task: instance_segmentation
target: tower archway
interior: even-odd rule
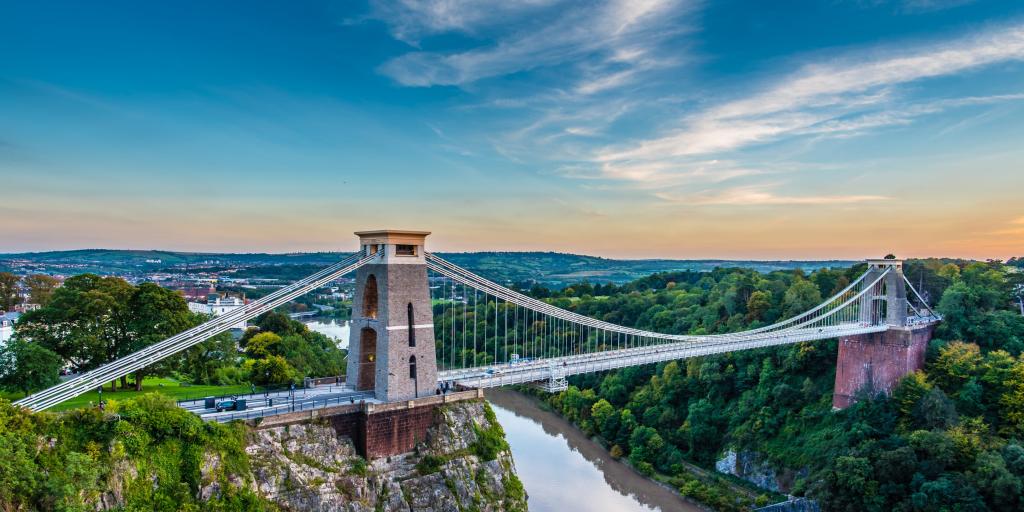
[[[358,370],[357,389],[362,390],[371,390],[375,388],[376,352],[377,338],[377,334],[375,330],[365,326],[360,332],[360,358]]]

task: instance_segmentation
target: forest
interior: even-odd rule
[[[906,377],[890,397],[865,395],[850,409],[831,411],[837,345],[835,340],[740,352],[572,378],[570,389],[547,399],[551,406],[642,472],[663,478],[684,477],[686,462],[710,468],[726,449],[753,452],[776,468],[790,470],[796,475],[792,493],[816,498],[827,511],[868,511],[1019,510],[1024,504],[1020,497],[1024,475],[1024,320],[1011,297],[1022,278],[998,262],[924,260],[907,262],[905,273],[945,317],[928,349],[926,369]],[[741,269],[659,274],[619,287],[580,285],[549,293],[550,299],[584,315],[652,330],[677,333],[721,333],[770,322],[817,302],[863,271],[859,265],[846,270],[791,271],[763,274]],[[691,485],[680,489],[723,510],[737,509],[740,503],[721,500],[721,493]]]

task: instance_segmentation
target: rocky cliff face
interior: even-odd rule
[[[327,423],[310,423],[277,427],[254,431],[246,450],[252,471],[252,480],[238,479],[237,485],[253,487],[257,494],[288,510],[339,511],[473,511],[490,512],[526,510],[526,495],[515,473],[514,464],[500,427],[483,401],[466,401],[439,407],[427,437],[414,452],[368,462],[358,456],[351,439],[341,436]],[[220,491],[214,483],[223,479],[210,478],[210,484],[199,491],[208,494]]]
[[[808,473],[807,467],[796,471],[785,468],[780,470],[758,457],[757,453],[746,451],[737,452],[732,450],[727,450],[724,454],[722,459],[716,461],[716,470],[722,473],[731,474],[754,484],[761,488],[780,493],[789,493],[796,479],[806,477]]]

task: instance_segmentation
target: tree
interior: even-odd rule
[[[696,402],[690,404],[686,421],[683,428],[686,435],[686,439],[690,456],[701,462],[709,462],[718,451],[721,437],[714,406],[706,399],[701,399]]]
[[[239,358],[236,348],[236,343],[231,334],[225,332],[204,341],[181,353],[174,363],[178,371],[188,376],[190,381],[195,384],[213,384],[218,385],[237,384],[245,377],[237,366]],[[201,318],[193,322],[198,324],[206,318]]]
[[[914,407],[913,414],[916,427],[927,429],[945,429],[957,423],[958,415],[954,404],[940,388],[932,388],[924,394]]]
[[[874,473],[869,460],[863,457],[839,456],[829,468],[825,470],[816,484],[818,488],[814,494],[823,500],[824,510],[833,511],[882,511],[883,499],[878,494],[879,482],[873,479]]]
[[[1002,412],[1001,416],[1009,430],[1019,435],[1024,434],[1024,360],[1014,365],[1005,384],[1008,390],[1003,396],[1000,401],[1001,408]]]
[[[611,420],[617,420],[618,416],[614,407],[606,400],[602,398],[595,403],[591,409],[591,417],[595,428],[606,440],[613,439],[617,431],[611,431],[613,426],[617,428],[617,422]]]
[[[932,389],[931,384],[927,382],[924,372],[917,371],[904,377],[895,389],[893,393],[893,401],[900,416],[900,426],[908,430],[913,423],[915,407],[924,395]]]
[[[272,355],[262,359],[251,359],[245,362],[248,370],[250,382],[261,385],[265,385],[286,384],[294,381],[295,375],[295,371],[282,356]]]
[[[978,345],[971,343],[965,343],[961,341],[954,341],[940,348],[939,354],[932,366],[930,373],[934,381],[945,390],[951,392],[956,392],[967,380],[976,375],[982,362],[982,358]]]
[[[20,320],[18,328],[19,336],[42,345],[79,369],[88,370],[178,333],[194,325],[199,319],[189,311],[186,302],[179,294],[152,283],[144,283],[136,287],[119,278],[84,274],[66,279],[64,285],[55,290],[46,305],[37,310],[26,313]],[[169,361],[135,373],[135,388],[140,390],[143,375],[168,370]],[[127,377],[121,377],[121,388],[127,387]]]
[[[109,361],[121,354],[122,347],[130,343],[129,317],[127,303],[132,293],[133,287],[120,278],[102,277],[91,274],[81,274],[67,279],[62,287],[56,289],[47,305],[37,310],[26,313],[19,321],[18,331],[21,338],[38,343],[57,354],[64,360],[80,370],[89,370]]]
[[[17,284],[19,280],[17,276],[8,272],[0,272],[0,310],[9,310],[19,303]]]
[[[274,332],[262,332],[252,337],[248,342],[245,349],[247,356],[253,359],[258,359],[265,358],[272,355],[280,355],[279,348],[282,338]]]
[[[796,316],[813,308],[822,302],[821,294],[817,286],[813,283],[804,279],[799,279],[791,285],[784,295],[783,301],[784,313],[786,317]]]
[[[133,289],[126,306],[128,317],[127,343],[122,343],[118,348],[118,356],[124,356],[186,330],[194,325],[197,320],[189,310],[184,298],[178,293],[151,283],[143,283]],[[148,374],[157,373],[168,370],[171,361],[166,361],[162,364],[148,366],[135,372],[135,390],[141,392],[143,377]]]
[[[48,303],[55,289],[59,286],[60,282],[58,279],[44,274],[33,274],[25,277],[23,280],[24,285],[29,289],[29,302],[42,306]]]
[[[747,313],[747,318],[749,321],[762,320],[765,314],[771,307],[771,296],[770,292],[758,290],[751,293],[746,305]]]
[[[58,383],[62,361],[58,355],[36,343],[26,341],[16,338],[0,350],[0,386],[13,391],[20,391],[27,395],[31,392],[49,387]]]

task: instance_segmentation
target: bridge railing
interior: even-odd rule
[[[261,298],[202,324],[73,378],[20,400],[14,403],[36,411],[48,408],[65,400],[89,391],[182,351],[230,328],[239,322],[254,318],[359,268],[377,257],[356,253],[345,260]]]
[[[838,326],[872,327],[885,321],[880,316],[864,309],[877,307],[874,302],[862,299],[878,296],[882,282],[893,269],[888,268],[879,273],[863,274],[830,298],[811,309],[770,325],[735,333],[704,335],[679,335],[654,332],[620,325],[585,316],[530,297],[490,281],[428,253],[427,257],[428,269],[436,274],[434,282],[440,281],[440,286],[435,286],[435,337],[439,368],[444,376],[458,375],[463,367],[470,373],[485,371],[494,374],[523,368],[523,363],[539,360],[580,357],[588,353],[603,353],[680,343],[694,345],[728,344],[748,340],[772,340],[796,332],[804,338],[810,330],[817,330],[816,337],[825,338]]]

